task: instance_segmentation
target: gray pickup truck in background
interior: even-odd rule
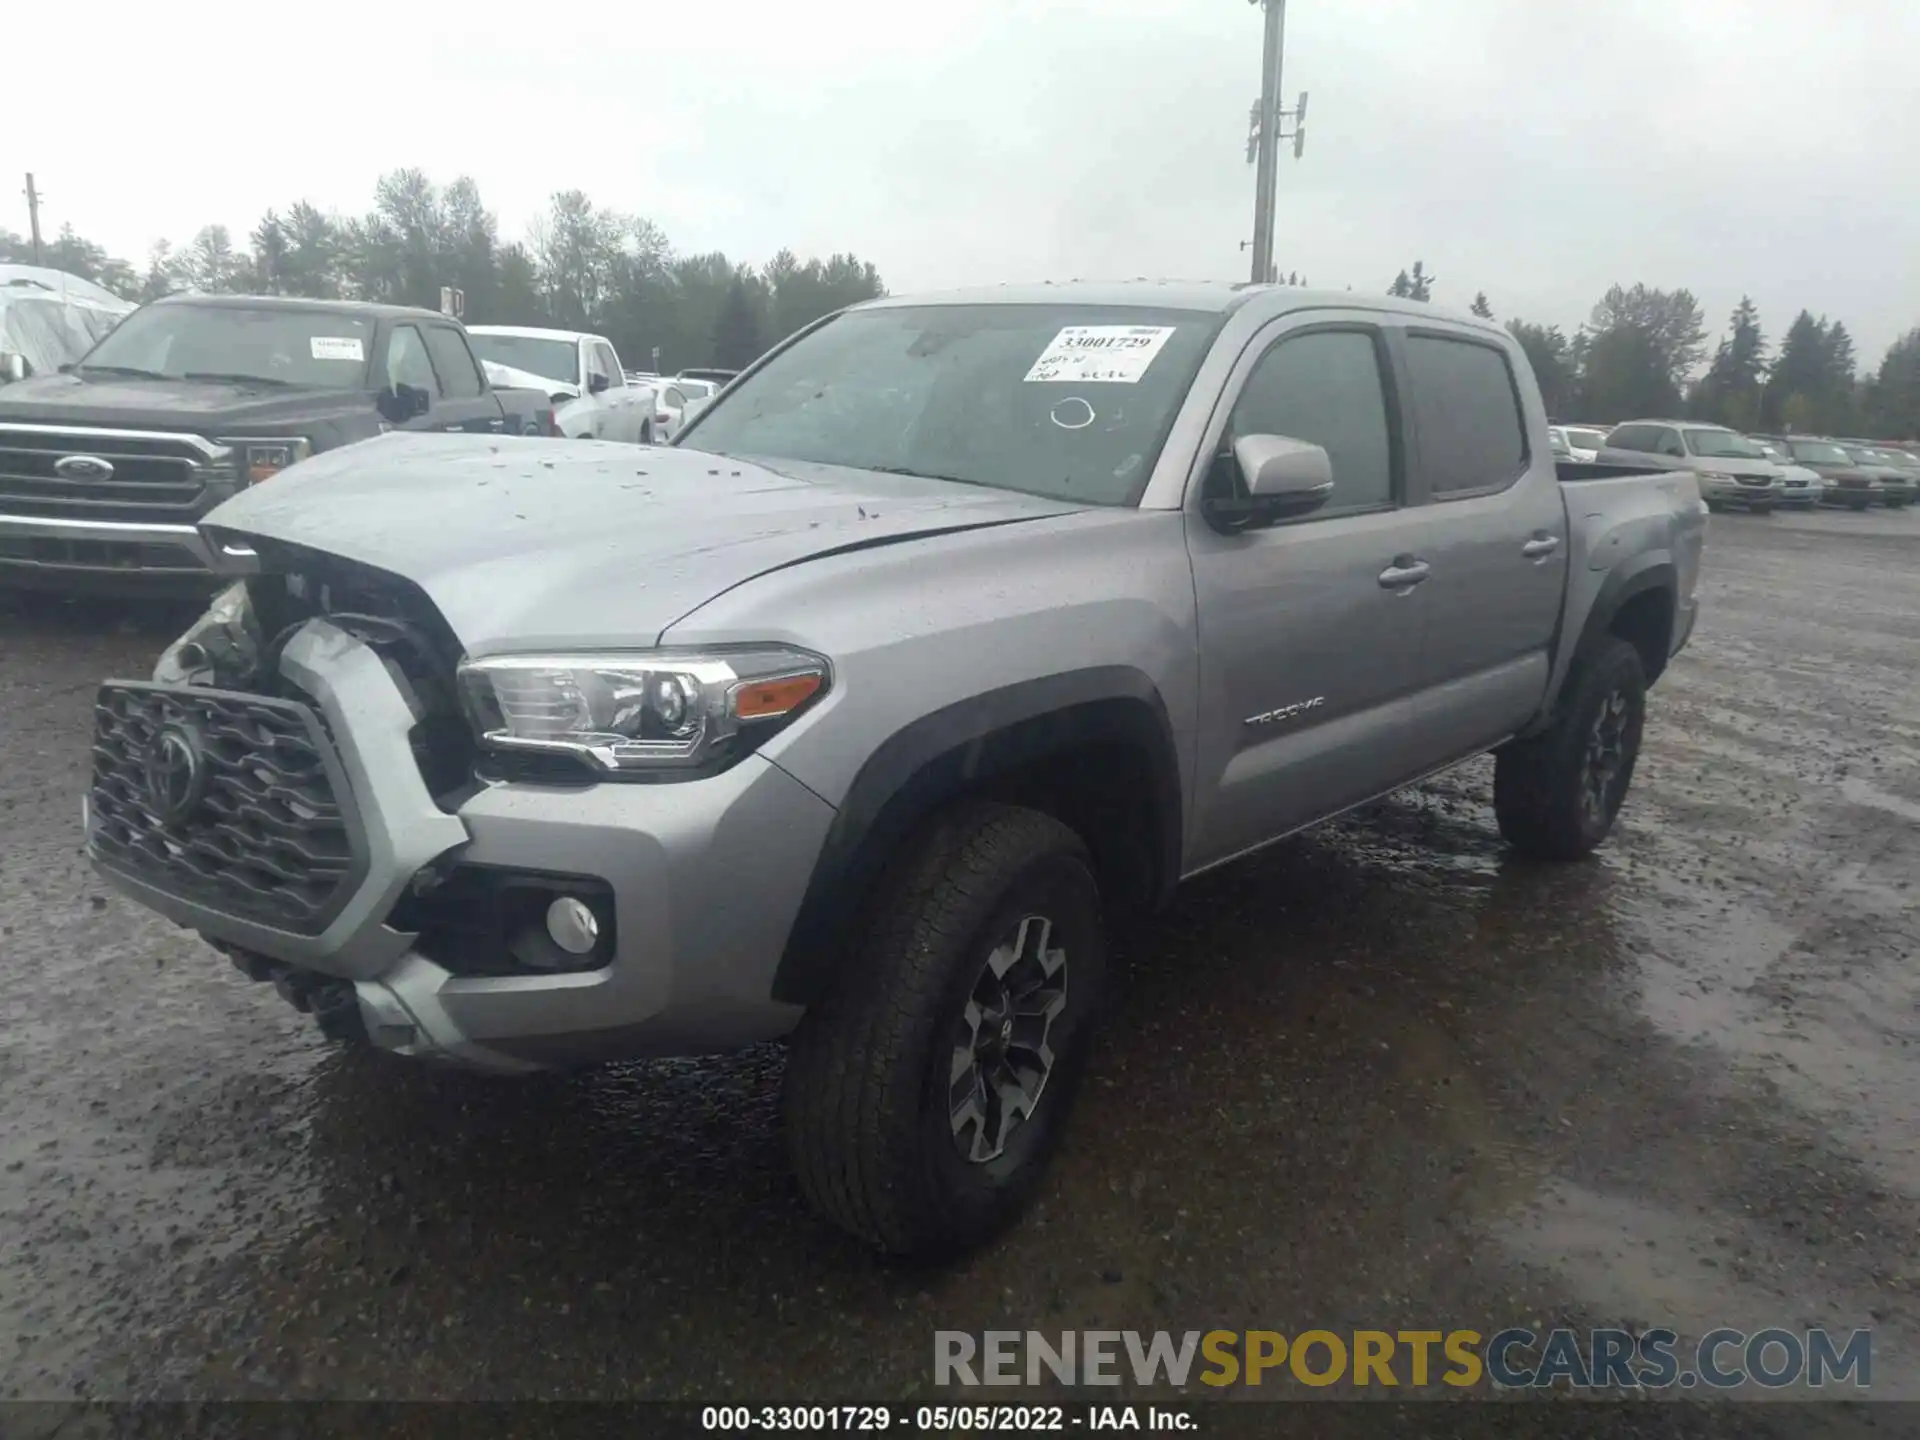
[[[202,935],[337,1034],[395,1052],[505,1070],[715,1051],[790,1035],[785,1126],[802,1189],[824,1214],[884,1252],[920,1255],[974,1244],[1020,1209],[1054,1148],[1109,985],[1106,934],[1133,906],[1162,904],[1178,882],[1490,749],[1499,829],[1520,853],[1571,860],[1605,838],[1631,781],[1649,688],[1691,632],[1706,518],[1691,474],[1552,463],[1542,401],[1521,349],[1499,327],[1421,305],[1288,287],[1053,285],[870,303],[825,319],[764,357],[665,449],[397,434],[305,461],[210,516],[209,542],[257,555],[257,568],[165,653],[151,682],[110,681],[99,691],[87,828],[91,857],[110,884]]]

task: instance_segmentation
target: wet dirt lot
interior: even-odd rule
[[[104,891],[78,851],[92,686],[106,674],[139,675],[187,617],[177,609],[0,600],[0,1396],[926,1398],[936,1329],[1497,1329],[1510,1325],[1874,1327],[1874,1394],[1920,1397],[1920,686],[1920,515],[1714,519],[1700,633],[1655,692],[1645,751],[1620,831],[1592,862],[1562,868],[1512,862],[1495,836],[1485,760],[1194,884],[1168,916],[1119,937],[1126,988],[1041,1205],[1020,1228],[967,1262],[934,1273],[881,1266],[808,1215],[786,1173],[775,1121],[780,1051],[511,1082],[441,1072],[330,1048],[308,1022],[186,934]]]

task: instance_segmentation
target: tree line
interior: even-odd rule
[[[304,201],[267,212],[241,244],[224,225],[207,225],[183,246],[156,244],[142,269],[66,227],[42,247],[43,263],[104,285],[128,299],[143,302],[181,291],[350,298],[439,309],[442,286],[461,290],[468,323],[531,325],[590,331],[610,338],[629,368],[650,368],[654,350],[667,373],[694,366],[743,367],[774,342],[835,309],[886,293],[876,268],[849,253],[802,260],[785,248],[757,269],[720,253],[679,254],[659,226],[645,218],[598,207],[580,190],[556,193],[524,242],[506,242],[472,178],[437,186],[416,168],[382,175],[369,210],[359,217],[323,211]],[[31,241],[0,228],[0,261],[31,261]]]
[[[1693,418],[1760,432],[1786,431],[1905,440],[1920,438],[1920,327],[1912,328],[1890,345],[1877,366],[1863,369],[1846,324],[1801,309],[1775,348],[1770,344],[1753,300],[1743,296],[1710,354],[1703,312],[1692,292],[1636,285],[1610,287],[1571,336],[1555,325],[1510,319],[1506,326],[1529,356],[1548,409],[1555,419],[1601,423],[1640,417]],[[1434,278],[1419,261],[1396,276],[1386,293],[1423,301],[1431,299]],[[1470,309],[1490,320],[1494,312],[1484,292],[1477,292]]]

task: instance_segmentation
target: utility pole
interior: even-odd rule
[[[33,174],[29,171],[26,175],[26,187],[25,192],[29,209],[31,242],[35,265],[43,265],[42,239],[39,218],[39,198]]]
[[[1303,154],[1307,93],[1302,91],[1297,107],[1282,110],[1278,99],[1282,70],[1285,0],[1248,0],[1265,8],[1265,29],[1263,52],[1262,94],[1250,113],[1247,159],[1256,164],[1256,200],[1251,278],[1254,283],[1276,283],[1277,273],[1273,261],[1278,148],[1281,141],[1291,137],[1296,160]],[[1291,131],[1286,128],[1287,120],[1294,122]]]
[[[1273,230],[1278,134],[1278,100],[1283,52],[1285,0],[1249,0],[1262,6],[1265,13],[1261,95],[1254,120],[1255,132],[1251,137],[1256,165],[1256,191],[1251,279],[1256,283],[1269,283],[1273,268]]]

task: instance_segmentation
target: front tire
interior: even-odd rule
[[[790,1156],[803,1193],[822,1215],[883,1253],[907,1258],[951,1254],[984,1241],[1021,1212],[1041,1179],[1060,1135],[1104,999],[1106,963],[1098,890],[1087,849],[1075,833],[1045,813],[999,804],[970,804],[936,821],[884,879],[836,988],[803,1018],[790,1047],[782,1104]]]
[[[1606,838],[1631,783],[1644,726],[1646,679],[1638,652],[1627,641],[1609,637],[1575,673],[1557,718],[1543,734],[1507,744],[1497,754],[1494,793],[1495,812],[1502,836],[1521,854],[1540,859],[1573,860],[1587,855]]]

